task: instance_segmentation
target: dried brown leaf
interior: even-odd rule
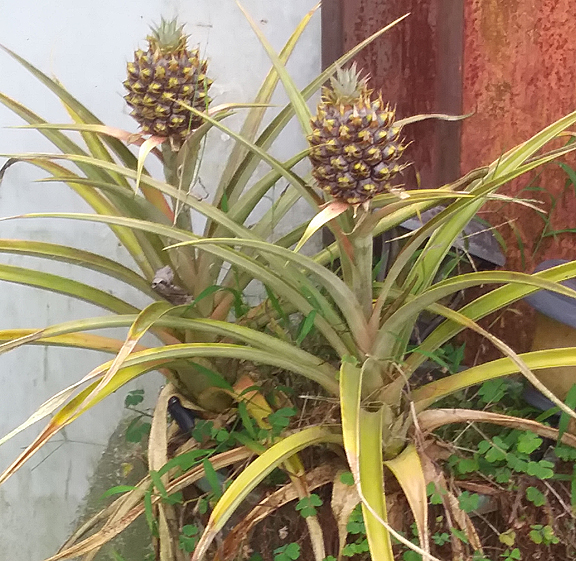
[[[447,424],[456,423],[484,422],[521,430],[526,430],[531,431],[541,436],[555,440],[559,439],[559,431],[535,421],[486,411],[482,411],[463,409],[435,409],[421,412],[418,417],[421,428],[424,432],[431,432],[438,428]],[[571,446],[576,447],[576,436],[565,432],[562,437],[561,442]]]
[[[45,560],[46,561],[57,561],[65,559],[69,559],[83,555],[105,544],[119,534],[140,516],[144,513],[144,506],[141,501],[113,524],[106,526],[97,533]],[[251,450],[244,448],[238,448],[216,455],[210,459],[214,469],[218,470],[250,458],[254,454]],[[170,482],[166,489],[168,494],[177,492],[194,483],[204,476],[203,466],[198,466]],[[152,503],[156,504],[159,500],[159,495],[152,495]]]
[[[338,560],[342,559],[342,551],[346,543],[347,535],[347,524],[350,516],[356,505],[360,502],[360,498],[354,485],[351,486],[342,482],[340,477],[344,471],[339,471],[334,478],[331,505],[332,511],[337,522],[339,542],[338,555]]]
[[[298,492],[292,484],[288,484],[265,498],[245,516],[242,521],[229,532],[219,550],[218,557],[221,561],[231,561],[235,559],[243,543],[254,526],[286,504],[299,498]],[[310,491],[332,482],[339,467],[331,465],[324,465],[309,471],[303,476]]]

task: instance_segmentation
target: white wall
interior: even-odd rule
[[[251,101],[269,67],[268,59],[233,0],[98,0],[0,0],[0,42],[59,80],[107,124],[135,131],[136,125],[129,116],[122,98],[125,65],[135,47],[143,46],[149,23],[177,12],[187,24],[192,43],[199,43],[210,59],[210,76],[216,80],[211,92],[216,102]],[[90,476],[110,436],[124,413],[122,405],[126,392],[121,391],[64,431],[0,489],[0,561],[16,559],[38,561],[54,553],[69,533],[80,503],[89,488]],[[76,380],[105,358],[93,353],[52,348],[30,347],[0,356],[0,436],[21,423],[44,399]],[[87,304],[26,287],[0,282],[0,329],[43,326],[71,319],[103,314],[101,310]],[[32,183],[44,174],[20,164],[10,169],[0,187],[0,217],[35,211],[88,211],[85,205],[66,186]],[[0,237],[44,240],[82,247],[131,263],[105,226],[63,221],[31,220],[0,222]],[[0,89],[52,122],[69,121],[58,100],[9,56],[0,51]],[[316,0],[244,0],[243,5],[260,25],[277,50]],[[0,262],[41,268],[87,282],[103,281],[100,286],[134,303],[145,303],[126,286],[78,269],[34,259],[0,254]],[[316,14],[289,66],[299,85],[303,86],[319,72],[319,14]],[[0,132],[0,154],[54,150],[37,132],[3,128]],[[38,431],[34,427],[0,448],[0,470],[5,468]],[[203,183],[212,187],[224,160],[219,150],[206,155],[202,175]],[[296,126],[276,149],[278,157],[289,157],[303,146]],[[0,127],[23,124],[15,115],[0,105]],[[152,401],[160,379],[148,376],[148,395]]]

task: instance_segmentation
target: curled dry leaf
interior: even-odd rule
[[[148,461],[150,470],[159,471],[168,461],[168,453],[167,449],[168,443],[168,424],[167,420],[168,402],[176,390],[172,384],[167,384],[162,390],[158,399],[153,417],[149,440],[148,453]],[[158,521],[160,561],[184,561],[183,552],[178,548],[177,541],[179,533],[179,525],[174,507],[160,500],[157,505],[158,511]],[[165,487],[169,484],[170,476],[168,472],[160,477]]]
[[[443,490],[442,499],[448,523],[452,527],[459,527],[466,535],[471,546],[478,551],[482,551],[482,544],[474,526],[467,513],[460,509],[458,500],[452,491],[442,472],[426,453],[425,450],[420,449],[419,454],[422,467],[427,484],[434,483],[438,488]],[[464,553],[461,541],[456,537],[451,534],[451,539],[454,561],[458,561],[464,558]],[[423,426],[419,415],[419,419],[422,430],[426,430]]]
[[[527,430],[535,433],[541,436],[555,440],[559,440],[559,431],[551,427],[542,424],[536,421],[485,411],[480,411],[464,409],[435,409],[421,412],[418,416],[419,423],[422,431],[429,433],[442,426],[453,423],[484,422],[521,430]],[[564,433],[561,438],[561,442],[576,448],[576,436],[568,433]]]
[[[78,557],[100,547],[118,535],[144,513],[144,503],[140,500],[113,524],[107,525],[99,531],[82,541],[62,550],[57,554],[45,561],[56,561]],[[221,469],[245,460],[253,456],[253,451],[242,447],[224,452],[213,457],[210,461],[216,470]],[[166,488],[167,494],[173,494],[196,482],[205,475],[203,466],[199,465],[171,481]],[[150,484],[150,478],[146,477],[138,487],[141,489],[140,499]],[[159,500],[159,495],[155,494],[151,497],[154,506]],[[118,499],[119,509],[124,510],[122,501]],[[129,495],[136,492],[132,491]]]
[[[333,220],[351,208],[349,204],[344,202],[333,201],[326,204],[318,214],[316,214],[310,222],[303,235],[297,244],[294,251],[298,252],[314,233],[315,233],[330,221]]]
[[[399,483],[407,499],[415,519],[416,524],[421,545],[425,551],[429,553],[428,516],[428,502],[426,492],[426,480],[418,450],[413,444],[409,444],[397,457],[385,462],[385,464],[395,476]]]
[[[341,475],[346,472],[340,470],[336,475],[333,482],[333,487],[331,505],[332,511],[337,522],[339,543],[338,552],[338,561],[342,556],[342,551],[346,543],[347,535],[347,524],[350,516],[356,505],[361,501],[355,486],[346,484],[341,481]]]

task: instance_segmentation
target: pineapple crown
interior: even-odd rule
[[[162,18],[160,24],[155,26],[151,26],[151,34],[147,38],[151,46],[157,47],[163,52],[173,52],[182,48],[186,48],[188,36],[183,32],[185,25],[179,25],[177,16],[168,21]]]
[[[338,67],[336,70],[336,75],[331,77],[330,82],[330,87],[325,87],[323,91],[323,97],[325,101],[344,105],[351,104],[358,100],[362,97],[371,93],[368,89],[367,84],[370,77],[361,75],[361,71],[357,70],[356,62],[350,68],[344,69]]]

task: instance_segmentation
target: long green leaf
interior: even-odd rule
[[[127,231],[116,228],[112,228],[119,240],[126,248],[146,276],[152,278],[154,269],[150,262],[146,257],[146,252],[133,232]],[[118,214],[119,212],[116,206],[100,193],[80,183],[71,182],[67,181],[67,184],[77,193],[97,212],[104,214]],[[70,178],[72,172],[69,170],[46,159],[36,159],[32,158],[28,160],[32,164],[53,174],[55,178],[62,177]],[[16,163],[17,160],[9,160],[8,164],[3,167],[1,171],[5,171],[9,163]],[[151,252],[148,252],[148,257],[151,257]],[[99,181],[93,177],[92,181]]]
[[[316,381],[330,393],[334,395],[338,394],[337,372],[331,365],[309,353],[291,344],[285,342],[265,333],[229,322],[204,319],[191,319],[178,317],[170,315],[156,319],[154,326],[182,330],[196,331],[228,338],[232,338],[245,344],[286,357],[294,362],[307,366],[311,370],[316,370]],[[129,327],[136,319],[137,315],[119,315],[95,318],[90,318],[62,323],[38,330],[16,330],[0,331],[0,342],[5,339],[6,343],[0,344],[0,354],[26,344],[37,342],[50,345],[55,339],[70,334],[78,334],[80,341],[85,331],[123,327]]]
[[[328,80],[338,67],[342,67],[363,49],[387,31],[399,23],[409,15],[406,14],[373,34],[345,54],[327,68],[303,89],[301,94],[306,101]],[[290,103],[285,106],[260,135],[255,143],[260,149],[267,150],[292,118],[294,114],[294,106]],[[228,189],[239,194],[243,192],[254,171],[259,163],[259,159],[256,153],[251,151],[246,156],[238,168],[228,185]]]
[[[49,130],[59,130],[80,131],[88,147],[93,146],[90,150],[94,157],[110,162],[114,161],[99,138],[100,134],[106,139],[111,139],[108,143],[126,166],[132,169],[137,169],[137,159],[121,141],[130,142],[134,134],[123,130],[101,124],[97,119],[97,124],[84,122],[72,107],[63,104],[75,120],[77,124],[63,124],[41,123],[15,128],[32,128],[40,131]],[[172,217],[172,212],[165,199],[158,192],[143,187],[143,193],[148,202],[167,218]],[[112,171],[111,176],[120,189],[130,189],[128,182],[122,177]],[[144,168],[142,173],[148,173]],[[134,143],[138,144],[138,138]]]
[[[14,100],[0,93],[0,102],[36,128],[64,153],[71,153],[81,155],[86,155],[85,151],[67,137],[60,130],[56,130],[37,115]],[[90,178],[96,181],[113,181],[118,175],[113,172],[109,174],[101,169],[91,169],[84,167],[80,162],[79,167]],[[115,142],[114,147],[116,153],[121,156],[124,161],[130,161],[133,156],[125,146],[114,138],[105,136]],[[15,54],[10,52],[14,56],[23,64],[40,75],[54,85],[57,91],[66,91],[58,84],[48,78]],[[88,113],[86,109],[77,102],[72,105],[68,105],[65,100],[61,97],[64,104],[79,118],[80,113]],[[159,199],[148,191],[146,194],[150,201],[161,210],[165,209],[165,201]],[[85,193],[85,197],[92,198],[89,193]],[[111,200],[117,206],[119,201]],[[94,122],[100,123],[93,115]],[[66,96],[71,97],[67,92]],[[100,124],[95,126],[104,126]]]
[[[62,245],[44,242],[10,239],[0,239],[0,253],[7,253],[40,257],[81,266],[85,268],[97,271],[122,281],[152,297],[157,298],[156,293],[151,289],[147,280],[128,268],[115,261],[93,253]]]
[[[41,133],[60,150],[65,153],[87,156],[87,152],[59,130],[48,126],[47,128],[37,128]],[[10,98],[4,94],[0,93],[0,102],[24,120],[33,125],[48,125],[45,120],[18,102]],[[94,176],[94,170],[87,169],[80,164],[79,168],[83,171],[88,174],[92,173],[94,179],[98,179],[104,181],[112,179],[105,171],[100,170],[96,171]]]
[[[360,442],[359,423],[361,403],[362,385],[362,371],[351,357],[344,357],[341,364],[340,373],[340,398],[342,425],[342,430],[344,447],[349,466],[357,486],[360,484]]]
[[[432,282],[441,262],[458,236],[484,203],[484,196],[488,193],[487,186],[480,184],[470,190],[479,196],[477,202],[469,202],[459,201],[453,204],[459,210],[453,217],[432,234],[425,249],[420,255],[406,282],[410,284],[412,278],[420,277],[420,287],[426,287]],[[491,191],[505,182],[504,178],[517,172],[518,168],[531,157],[547,143],[568,127],[576,122],[576,111],[552,124],[495,162],[490,167],[492,171],[487,177],[488,181],[492,180],[495,184]],[[546,157],[533,160],[534,168],[549,161]],[[571,152],[576,146],[567,145],[565,153]],[[550,159],[556,159],[557,155],[553,154]]]
[[[81,131],[82,137],[91,155],[96,158],[106,160],[112,162],[113,160],[112,156],[98,136],[97,134],[92,134],[88,131]],[[71,106],[64,103],[64,106],[68,113],[72,118],[74,122],[80,125],[81,128],[84,123],[82,119]],[[116,174],[112,175],[112,177],[119,185],[125,188],[128,188],[128,183],[124,178]]]
[[[181,192],[168,184],[154,179],[148,176],[142,176],[141,180],[141,184],[147,185],[158,190],[163,193],[178,200],[221,225],[230,232],[241,237],[251,237],[251,231],[230,219],[227,214],[215,208],[210,204],[185,193]],[[72,154],[47,154],[24,154],[17,156],[23,161],[41,159],[49,161],[54,159],[69,160],[78,162],[82,162],[89,165],[103,168],[109,171],[113,171],[135,180],[137,172],[134,170],[122,167],[112,163],[106,162],[89,157]],[[166,229],[161,232],[153,232],[161,235],[165,235]],[[191,233],[189,239],[194,239]],[[177,240],[174,236],[170,236]]]
[[[106,292],[80,282],[69,279],[56,275],[25,268],[8,265],[0,264],[0,280],[34,287],[69,296],[117,313],[123,314],[136,312],[137,308]]]
[[[241,143],[236,143],[229,157],[214,198],[213,204],[221,209],[222,196],[225,195],[232,209],[236,208],[236,203],[242,193],[229,189],[229,183],[241,162],[248,155],[248,150]],[[306,14],[300,23],[296,28],[279,54],[280,61],[287,62],[300,38],[318,7],[318,5]],[[265,113],[265,108],[255,108],[250,111],[245,120],[240,131],[240,135],[247,140],[254,141]],[[269,103],[279,80],[276,70],[272,68],[267,75],[258,92],[255,99],[256,103]],[[207,225],[206,234],[213,234],[218,237],[217,231],[212,232],[210,225]]]
[[[203,246],[203,248],[243,268],[251,273],[257,272],[260,280],[274,288],[277,292],[295,303],[298,309],[307,315],[312,311],[313,307],[299,292],[290,286],[279,276],[268,270],[254,260],[233,251],[213,246]],[[98,222],[121,225],[160,234],[179,241],[186,241],[195,240],[195,236],[185,231],[150,222],[128,218],[111,216],[89,215],[77,213],[38,213],[34,214],[22,215],[16,218],[65,218]],[[316,325],[337,351],[343,355],[350,352],[354,353],[354,349],[348,348],[333,327],[319,314],[316,319]]]
[[[420,246],[426,237],[431,237],[408,273],[404,286],[409,287],[410,292],[417,292],[426,288],[432,281],[444,257],[465,226],[464,222],[457,222],[467,215],[471,219],[493,190],[502,184],[541,164],[553,160],[554,156],[549,155],[535,159],[531,162],[502,177],[484,182],[479,180],[475,181],[479,186],[475,195],[478,200],[457,200],[416,231],[404,248],[392,266],[386,277],[382,289],[375,305],[370,323],[371,329],[376,329],[384,303],[393,285]],[[442,227],[448,228],[451,234],[441,238],[441,242],[432,242]],[[409,332],[416,318],[414,317],[406,321],[406,332]],[[374,231],[374,236],[380,231],[386,221],[385,218]],[[400,338],[397,346],[403,351],[404,344]],[[425,254],[431,269],[422,260]],[[473,213],[466,214],[472,207],[476,209]],[[431,258],[432,254],[436,255],[437,261]],[[393,212],[387,219],[392,219]],[[452,241],[447,244],[447,239]]]
[[[200,117],[243,145],[283,177],[301,193],[304,199],[308,201],[312,208],[316,209],[321,205],[323,201],[321,197],[295,173],[288,169],[280,162],[256,144],[241,137],[240,135],[208,115],[187,104],[181,102],[181,105],[193,114]]]
[[[382,504],[378,505],[381,499],[377,494],[375,497],[377,509],[372,504],[373,494],[367,501],[362,484],[368,480],[369,492],[373,491],[375,486],[379,485],[381,492],[383,479],[379,480],[374,476],[370,482],[370,475],[361,469],[361,460],[362,450],[366,455],[366,446],[373,456],[366,461],[365,471],[374,459],[375,454],[382,453],[382,439],[375,445],[372,439],[378,427],[370,425],[368,433],[371,443],[367,443],[367,433],[363,433],[365,440],[361,441],[361,421],[367,419],[361,411],[361,402],[363,379],[363,369],[359,368],[355,361],[349,358],[344,358],[341,365],[340,376],[340,395],[343,443],[347,459],[363,504],[363,509],[370,513],[374,539],[377,540],[377,524],[384,528],[397,539],[405,545],[423,555],[428,559],[440,561],[414,545],[388,525],[382,516]],[[377,474],[381,469],[381,460],[380,467],[375,467]],[[376,419],[372,418],[368,421],[374,423]]]
[[[215,244],[198,244],[198,247],[242,269],[271,288],[280,296],[302,313],[307,316],[315,309],[313,305],[291,281],[292,279],[281,270],[275,271],[270,267],[266,267],[254,259],[239,252],[219,246]],[[319,313],[315,315],[315,325],[337,352],[342,355],[356,352],[353,344],[347,342],[345,330],[341,329],[342,319],[334,313],[325,317]],[[333,310],[328,305],[321,308],[325,312],[329,313]]]
[[[0,476],[0,486],[8,479],[46,443],[52,437],[68,424],[75,420],[74,414],[79,406],[89,394],[96,386],[96,381],[69,401],[56,415],[55,415],[47,426],[36,438],[20,455],[13,463],[8,466]],[[44,410],[53,410],[54,406],[58,407],[69,398],[70,395],[79,384],[78,383],[64,390],[40,407]],[[127,381],[136,377],[150,370],[154,369],[155,365],[148,364],[143,366],[138,365],[130,368],[125,368],[123,373]],[[0,442],[5,442],[7,439],[20,431],[21,426],[10,433],[7,437],[3,438]]]
[[[352,330],[353,334],[356,339],[358,346],[364,345],[368,338],[367,325],[359,309],[359,305],[354,295],[347,285],[335,275],[306,256],[270,243],[253,240],[233,239],[220,239],[200,240],[188,243],[201,247],[207,244],[222,245],[229,245],[253,248],[265,256],[269,254],[274,255],[299,268],[301,267],[313,274],[331,296],[334,302],[341,310]],[[288,279],[292,273],[292,269],[285,266],[283,272]]]
[[[229,217],[239,223],[243,224],[255,207],[263,198],[266,194],[278,181],[282,176],[277,170],[271,170],[248,190],[236,204],[234,204],[228,213]],[[308,150],[299,153],[282,164],[287,169],[291,169],[298,163],[307,156]],[[220,237],[217,230],[213,237]],[[261,219],[257,225],[258,227],[264,221]],[[259,237],[265,237],[261,233]]]
[[[539,380],[522,360],[517,353],[501,340],[493,335],[465,316],[447,307],[436,304],[429,308],[437,313],[457,322],[466,327],[480,334],[490,342],[503,354],[513,361],[522,375],[539,391],[546,397],[552,401],[559,409],[571,417],[576,418],[576,412],[564,403]],[[402,380],[398,379],[404,385],[406,380],[402,376]]]
[[[33,339],[30,343],[37,341],[44,345],[52,345],[114,353],[115,355],[122,347],[122,341],[85,333],[68,333],[40,339]],[[84,382],[82,381],[59,392],[46,401],[24,422],[0,439],[0,446],[30,426],[55,412],[60,407],[72,396],[76,388]],[[39,330],[21,330],[8,330],[0,331],[0,340],[17,340],[27,338],[34,338]]]
[[[110,192],[121,198],[130,200],[132,211],[129,215],[138,218],[157,221],[168,225],[173,224],[173,220],[169,218],[142,196],[134,193],[132,189],[128,191],[116,183],[103,182],[92,180],[79,176],[67,175],[42,178],[35,181],[39,183],[63,182],[76,189],[81,186],[87,186],[92,192],[96,189],[106,192]]]
[[[501,287],[481,296],[459,310],[461,314],[475,321],[524,297],[539,289],[532,285],[511,284],[511,285]],[[408,376],[421,364],[425,361],[427,356],[460,332],[464,328],[461,324],[447,320],[434,330],[418,348],[418,349],[409,356],[404,367]],[[552,282],[560,282],[576,276],[576,261],[557,266],[535,274],[532,276]]]
[[[147,364],[151,368],[181,360],[201,357],[208,358],[224,358],[236,360],[245,360],[282,368],[301,375],[314,381],[323,382],[327,378],[317,368],[298,360],[278,355],[272,352],[242,345],[236,345],[220,343],[189,343],[191,344],[168,345],[133,353],[125,360],[124,365],[117,375],[108,385],[105,393],[90,401],[91,407],[108,395],[132,379],[128,372],[131,367],[139,367]],[[111,367],[111,361],[100,366],[93,371],[92,377],[100,376]]]
[[[14,52],[4,46],[0,45],[1,50],[2,49],[16,60],[60,99],[63,104],[71,109],[76,113],[83,123],[92,124],[103,124],[100,120],[75,98],[58,82],[52,79]],[[136,165],[136,159],[127,147],[119,140],[111,136],[106,136],[105,141],[125,164],[135,169]]]
[[[292,105],[301,127],[305,135],[309,135],[312,131],[310,123],[311,114],[305,100],[287,71],[283,62],[270,44],[253,19],[237,0],[237,4],[243,13],[265,50],[271,60],[274,67],[283,84]]]
[[[423,241],[429,237],[426,247],[411,269],[405,282],[405,286],[415,285],[412,291],[425,289],[430,283],[433,276],[432,272],[438,268],[443,258],[465,226],[482,206],[489,195],[503,184],[543,164],[553,160],[556,156],[550,154],[519,167],[511,172],[496,177],[484,176],[472,182],[474,199],[461,199],[455,201],[425,224],[413,235],[389,271],[378,304],[375,308],[377,310],[393,285],[408,263],[412,260],[414,253],[420,249]],[[379,223],[379,227],[375,229],[375,234],[395,226],[414,214],[411,209],[407,208],[390,214]],[[430,207],[431,203],[421,203],[415,211],[420,211]],[[440,234],[441,230],[445,225],[448,230],[444,234]],[[423,255],[426,255],[426,263],[422,263]],[[435,255],[434,260],[429,256]]]
[[[122,342],[117,339],[86,333],[61,333],[45,336],[38,335],[44,330],[32,329],[12,329],[10,330],[0,330],[0,342],[4,341],[11,342],[27,339],[27,344],[38,343],[42,345],[72,347],[111,353],[116,353],[122,348]],[[5,352],[4,343],[0,345],[0,353]]]
[[[181,344],[149,349],[131,354],[113,379],[97,394],[88,399],[97,386],[99,380],[111,366],[113,361],[108,362],[93,370],[90,374],[57,395],[43,406],[46,411],[69,397],[70,393],[80,385],[95,379],[89,386],[73,398],[56,413],[50,423],[35,441],[0,476],[0,485],[12,475],[46,442],[57,432],[124,385],[144,373],[185,359],[204,357],[236,359],[271,365],[297,373],[314,380],[318,378],[317,370],[269,352],[245,346],[220,344]],[[9,436],[16,434],[20,429],[15,429]]]
[[[130,327],[128,334],[124,343],[105,374],[90,394],[86,398],[84,403],[89,403],[92,399],[97,399],[102,392],[108,395],[106,386],[111,383],[129,355],[134,351],[140,341],[157,321],[172,310],[173,306],[167,302],[162,301],[160,302],[154,302],[147,306],[138,316]],[[84,404],[80,408],[79,413],[85,409]]]
[[[576,298],[576,291],[557,283],[529,274],[505,271],[485,271],[461,275],[447,279],[435,285],[416,297],[411,298],[384,322],[378,335],[372,351],[375,356],[386,356],[396,335],[409,318],[417,317],[420,312],[447,296],[470,287],[493,283],[507,283],[524,284],[552,291],[570,297]]]
[[[389,532],[380,522],[380,520],[387,521],[387,514],[384,485],[382,445],[382,429],[383,419],[382,410],[371,412],[361,409],[359,415],[359,431],[360,435],[359,446],[359,478],[362,502],[362,507],[371,556],[374,561],[394,561],[394,556]]]
[[[412,396],[418,411],[422,411],[434,402],[455,392],[470,386],[482,383],[488,380],[520,372],[519,366],[510,359],[506,357],[482,364],[425,385],[415,390]],[[534,351],[518,355],[528,368],[535,370],[558,367],[576,366],[576,347],[569,347]]]

